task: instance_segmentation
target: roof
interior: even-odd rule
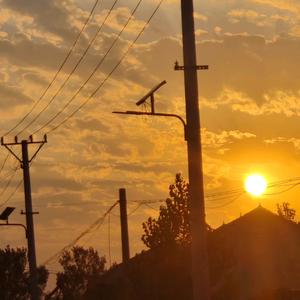
[[[294,290],[300,290],[300,225],[294,223],[276,215],[259,205],[257,208],[229,223],[218,228],[209,234],[209,246],[211,277],[212,287],[216,295],[219,293],[228,300],[235,299],[245,299],[254,298],[264,291],[271,291],[279,289]],[[108,290],[116,292],[114,286],[121,286],[121,298],[115,295],[111,299],[144,299],[190,299],[188,295],[191,290],[189,272],[189,250],[178,247],[177,249],[159,249],[145,251],[131,259],[128,265],[120,265],[106,274],[99,286],[104,284],[109,286]],[[96,291],[96,297],[87,299],[102,299]],[[129,293],[127,298],[125,296],[125,290]],[[106,294],[103,299],[110,299]],[[227,297],[226,291],[230,291]]]

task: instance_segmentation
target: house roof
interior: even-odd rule
[[[220,290],[222,294],[229,284],[234,285],[242,299],[255,298],[261,291],[280,289],[295,290],[300,289],[300,225],[284,219],[264,208],[260,205],[250,212],[227,224],[221,226],[209,234],[209,247],[212,282],[215,291]],[[120,282],[124,277],[124,273],[136,278],[130,283],[137,286],[142,283],[136,283],[141,279],[144,284],[151,280],[154,287],[150,284],[144,289],[151,290],[161,289],[161,282],[167,283],[169,279],[172,284],[171,292],[179,294],[185,287],[185,292],[188,293],[189,287],[189,251],[180,248],[176,250],[164,249],[148,250],[132,258],[127,266],[121,265],[110,271],[104,277],[102,283]],[[172,281],[184,282],[177,291]],[[138,298],[149,299],[139,294]],[[177,299],[190,299],[183,296]],[[135,299],[132,295],[127,299]],[[166,280],[165,273],[169,276]],[[147,279],[142,280],[143,275]]]

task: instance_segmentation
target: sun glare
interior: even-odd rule
[[[245,188],[247,192],[255,196],[259,196],[263,194],[265,191],[267,187],[267,183],[264,177],[258,174],[254,174],[249,176],[248,176],[245,181]]]

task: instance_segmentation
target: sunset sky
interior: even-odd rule
[[[141,37],[122,63],[81,111],[48,136],[48,143],[39,154],[31,169],[34,208],[41,214],[34,216],[35,223],[38,263],[42,262],[70,242],[107,210],[118,199],[118,188],[127,188],[128,211],[133,212],[138,206],[133,200],[159,200],[168,197],[168,187],[174,180],[175,174],[180,172],[187,178],[186,146],[182,126],[178,120],[159,118],[113,115],[112,111],[136,110],[135,102],[162,80],[168,81],[156,95],[156,111],[175,113],[185,118],[183,74],[173,70],[175,60],[182,64],[180,7],[179,0],[165,0]],[[245,176],[252,173],[261,173],[269,183],[300,176],[300,108],[299,61],[300,41],[300,5],[298,0],[197,0],[195,4],[195,19],[198,59],[198,64],[209,64],[210,70],[199,72],[199,85],[205,183],[205,193],[211,193],[243,188]],[[11,129],[30,109],[39,98],[61,64],[94,4],[94,0],[0,0],[0,80],[1,136]],[[41,127],[63,107],[89,75],[108,49],[136,6],[138,0],[119,0],[85,58],[60,94],[32,125],[19,136],[24,138]],[[255,199],[245,194],[233,201],[234,197],[207,201],[207,220],[214,228],[234,219],[261,204],[272,211],[276,211],[276,203],[287,201],[300,213],[299,187],[281,194],[286,186],[267,190],[268,195]],[[140,31],[158,4],[158,0],[144,0],[126,29],[95,75],[79,95],[51,125],[57,125],[81,105],[111,71]],[[38,114],[50,100],[79,58],[111,7],[113,0],[103,0],[98,6],[92,19],[63,70],[44,98],[23,123],[4,139],[9,141]],[[151,216],[156,216],[160,203],[154,203],[150,206],[141,206],[129,218],[131,253],[139,252],[143,247],[140,239],[142,232],[141,223]],[[18,162],[10,156],[0,176],[1,203],[5,202],[23,176],[19,169],[9,187],[5,187]],[[106,219],[103,226],[91,235],[84,237],[78,244],[98,248],[100,254],[108,256],[108,224]],[[24,234],[20,229],[0,227],[1,245],[26,246]],[[121,261],[118,209],[111,216],[111,235],[112,261]],[[11,221],[24,222],[24,217],[18,214],[23,207],[23,191],[22,186],[6,205],[17,206],[17,211],[11,216]],[[33,137],[40,140],[52,127],[47,125]],[[1,146],[0,155],[1,162],[6,158],[7,151]],[[59,270],[55,263],[50,269]]]

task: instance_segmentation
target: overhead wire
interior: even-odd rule
[[[2,207],[8,203],[17,192],[21,186],[23,182],[23,179],[21,179],[17,184],[15,188],[12,192],[7,198],[7,199],[0,204],[0,207]]]
[[[111,227],[110,212],[108,215],[108,251],[109,263],[110,268],[112,264],[111,253]]]
[[[96,0],[89,14],[77,36],[75,40],[69,50],[66,56],[60,65],[57,71],[50,82],[37,101],[35,101],[33,105],[30,109],[19,122],[16,123],[11,129],[6,132],[3,136],[6,136],[12,132],[17,128],[26,120],[36,107],[42,100],[48,91],[52,86],[60,73],[71,55],[81,36],[86,27],[90,21],[97,6],[100,0]]]
[[[10,155],[8,152],[4,159],[1,165],[0,170],[0,174],[1,174],[7,162]]]
[[[8,179],[6,183],[3,187],[0,192],[0,197],[2,197],[8,189],[17,173],[17,172],[20,168],[19,166],[17,169],[16,167],[14,171]],[[2,203],[1,203],[0,207],[1,207],[8,202],[7,200]]]
[[[103,224],[104,221],[106,217],[113,209],[119,202],[120,201],[117,201],[107,209],[105,213],[100,217],[85,230],[81,233],[71,242],[65,246],[60,250],[56,253],[47,259],[43,264],[44,265],[46,265],[57,259],[63,252],[67,250],[73,246],[87,234],[89,233],[99,226],[99,224]]]
[[[116,201],[104,214],[93,223],[84,231],[71,242],[64,247],[59,251],[53,255],[44,262],[44,265],[50,264],[52,262],[57,259],[60,255],[62,253],[68,249],[73,246],[86,235],[98,229],[103,224],[106,217],[106,216],[110,216],[110,214],[114,208],[115,207],[119,204],[119,201]],[[241,192],[243,193],[240,193],[235,197],[228,202],[225,203],[220,205],[211,207],[207,207],[207,209],[217,209],[222,208],[233,203],[235,201],[245,193],[245,191]],[[128,215],[129,216],[133,215],[140,207],[144,205],[148,206],[152,209],[155,209],[147,203],[148,200],[143,203],[142,201],[139,202],[136,208],[131,211]],[[295,184],[290,187],[290,188],[295,186],[297,185]],[[110,223],[109,225],[109,232],[110,230]],[[300,182],[296,184],[298,185]],[[274,186],[274,182],[272,185]],[[110,240],[110,235],[109,238]]]
[[[225,203],[219,205],[213,206],[206,206],[206,209],[217,209],[225,207],[231,204],[240,198],[245,192],[239,194],[238,195],[229,201]]]
[[[114,72],[121,64],[129,52],[143,33],[150,22],[162,4],[164,0],[160,0],[160,1],[153,12],[150,16],[145,24],[142,29],[127,49],[123,54],[119,61],[116,63],[114,67],[102,81],[100,84],[90,95],[81,105],[70,114],[62,121],[50,129],[47,133],[48,134],[56,130],[64,124],[70,119],[86,105],[96,94],[102,87],[111,76]],[[34,134],[40,131],[46,127],[52,122],[61,114],[65,111],[65,110],[71,103],[87,83],[89,81],[89,77],[88,79],[80,88],[59,113],[58,113],[45,124],[38,129],[32,134]],[[93,72],[94,74],[97,70],[97,66],[101,64],[100,62],[96,67]],[[132,18],[133,16],[129,17]]]
[[[300,182],[293,184],[284,190],[277,192],[269,193],[265,193],[262,195],[270,196],[283,194],[284,193],[291,190],[297,186],[300,185]]]
[[[115,0],[113,4],[106,15],[104,19],[101,23],[93,37],[88,44],[88,45],[76,63],[71,71],[57,90],[51,98],[50,100],[38,114],[16,135],[20,134],[30,127],[34,122],[40,118],[40,117],[48,108],[54,101],[56,98],[64,88],[71,78],[82,62],[86,56],[89,50],[94,43],[101,31],[111,13],[119,0]]]
[[[12,198],[17,192],[21,186],[23,182],[23,179],[19,180],[16,185],[14,190],[12,192],[0,205],[0,207],[2,207],[9,202]],[[0,197],[4,194],[9,187],[13,181],[13,179],[15,176],[18,170],[22,168],[18,166],[18,161],[17,164],[13,171],[12,175],[7,182],[7,183],[0,193]],[[34,159],[30,162],[30,166],[34,163]],[[17,156],[18,156],[21,154],[19,153]]]

